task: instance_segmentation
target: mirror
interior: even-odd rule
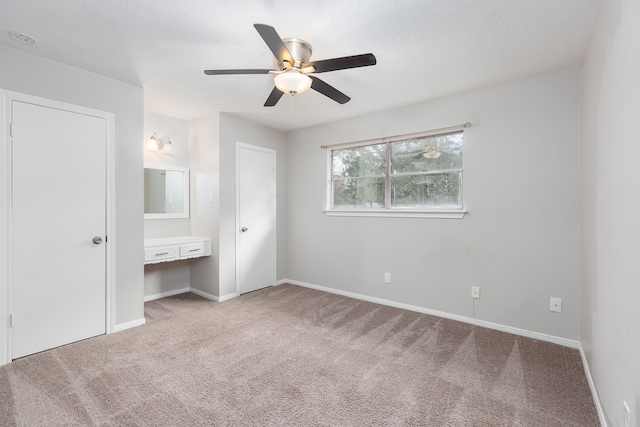
[[[144,170],[144,219],[156,219],[189,218],[189,168],[163,165],[145,165]]]

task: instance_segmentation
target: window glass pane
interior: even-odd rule
[[[421,175],[414,175],[391,177],[391,207],[418,208],[441,207],[461,207],[460,192],[461,172],[453,172],[451,173]]]
[[[381,175],[385,175],[386,159],[386,149],[384,144],[378,144],[369,146],[359,147],[337,151],[334,151],[332,155],[332,173],[333,177],[351,177]]]
[[[449,134],[438,135],[396,142],[391,142],[391,173],[404,173],[462,169],[463,145],[463,132],[457,132]]]
[[[384,208],[384,196],[385,180],[383,176],[378,178],[342,179],[333,181],[333,207],[338,208]]]

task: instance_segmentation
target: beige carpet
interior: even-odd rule
[[[597,416],[577,350],[453,321],[285,284],[252,293],[223,303],[212,303],[190,293],[145,303],[147,325],[111,335],[98,337],[14,361],[0,369],[0,426],[186,426],[209,425],[259,426],[491,426],[581,427],[598,425]]]

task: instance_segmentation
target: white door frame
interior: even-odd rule
[[[105,329],[107,334],[114,332],[115,328],[115,306],[114,302],[115,284],[115,191],[114,138],[114,114],[48,99],[0,89],[2,101],[0,107],[0,195],[0,273],[0,365],[10,363],[12,358],[12,333],[10,321],[12,310],[12,255],[11,251],[12,243],[12,209],[11,202],[12,198],[11,143],[11,101],[18,101],[98,117],[106,120],[106,234],[107,238],[105,271],[106,291],[105,299],[106,303]]]
[[[244,143],[236,141],[235,160],[235,219],[235,273],[236,291],[235,296],[239,296],[241,291],[240,274],[240,196],[240,157],[239,153],[241,148],[245,148],[263,152],[273,154],[274,162],[273,166],[274,170],[274,178],[277,186],[276,161],[276,150],[264,147]],[[277,220],[273,230],[276,234],[274,249],[274,261],[277,262]],[[277,270],[274,267],[272,281],[274,285],[276,282]],[[277,206],[276,208],[276,216],[277,214]]]

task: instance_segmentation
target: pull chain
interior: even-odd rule
[[[292,94],[290,97],[290,110],[289,114],[290,118],[292,118],[294,117],[295,107],[295,95]]]

